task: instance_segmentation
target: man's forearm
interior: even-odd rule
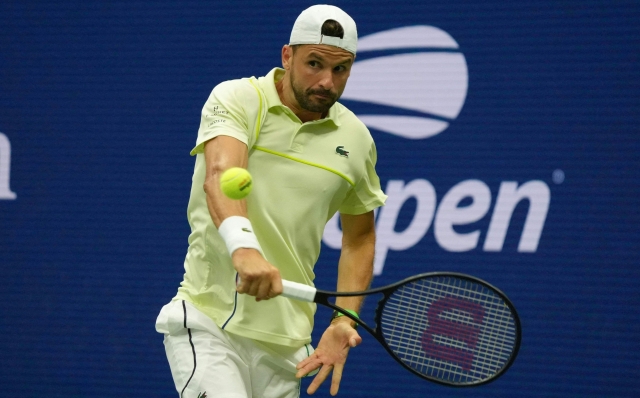
[[[373,273],[373,269],[372,260],[374,255],[364,248],[352,252],[348,255],[341,255],[337,288],[338,291],[359,291],[366,290],[369,286],[371,282]],[[356,296],[352,297],[337,297],[336,304],[341,307],[359,312],[364,300],[364,296]],[[363,257],[370,257],[372,258],[370,263],[363,261]],[[358,256],[357,252],[362,252],[362,255]]]
[[[343,217],[343,228],[344,234],[343,245],[339,262],[337,288],[338,291],[359,291],[366,290],[370,285],[373,275],[373,265],[375,246],[375,225],[373,221],[373,214],[365,214],[367,215]],[[353,297],[340,297],[336,299],[336,304],[341,307],[352,310],[359,311],[364,298],[361,296]]]
[[[247,213],[245,200],[233,200],[225,196],[220,189],[220,175],[227,169],[231,167],[241,167],[246,168],[248,163],[246,145],[232,137],[220,136],[213,139],[205,144],[206,174],[204,189],[206,193],[207,205],[214,224],[218,227],[223,220],[229,216],[238,215],[245,217]]]

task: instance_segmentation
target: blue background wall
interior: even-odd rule
[[[0,132],[7,138],[0,155],[0,183],[8,171],[14,199],[0,199],[0,386],[0,396],[100,397],[145,396],[171,397],[176,395],[154,320],[160,308],[174,295],[181,277],[188,232],[186,211],[193,161],[188,154],[195,141],[201,107],[215,84],[233,78],[264,75],[280,62],[280,51],[298,14],[310,1],[247,2],[33,2],[4,0],[0,4]],[[524,332],[520,355],[513,367],[495,383],[474,389],[451,389],[420,380],[389,359],[372,337],[352,351],[341,389],[341,396],[418,397],[631,397],[640,395],[640,319],[638,202],[640,97],[640,6],[631,1],[457,1],[420,1],[336,2],[356,19],[361,36],[412,25],[431,25],[448,33],[458,44],[468,69],[468,92],[458,117],[440,118],[451,123],[445,131],[427,139],[410,140],[374,129],[383,188],[392,180],[428,180],[435,189],[438,203],[453,186],[470,179],[482,181],[491,191],[492,207],[479,221],[454,228],[461,234],[480,231],[479,244],[470,250],[451,252],[435,237],[433,224],[415,246],[387,253],[383,271],[373,282],[377,287],[419,272],[442,270],[467,272],[487,280],[507,293],[520,311]],[[529,206],[526,200],[517,205],[503,247],[497,252],[482,249],[500,186],[503,181],[522,183],[541,180],[550,190],[550,203],[538,246],[532,253],[517,250]],[[338,251],[325,246],[317,267],[319,288],[333,289]],[[396,107],[376,107],[363,101],[345,101],[354,111],[427,116]],[[402,207],[395,226],[396,234],[410,224],[418,203],[411,197]],[[320,309],[317,323],[322,325],[330,314]],[[400,69],[385,76],[409,73]],[[328,396],[328,385],[317,395]]]

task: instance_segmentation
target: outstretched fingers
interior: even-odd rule
[[[314,394],[320,386],[327,378],[332,371],[333,366],[329,365],[323,365],[319,372],[314,378],[308,388],[306,392],[310,395]],[[332,385],[332,395],[336,395],[333,392],[333,382]],[[337,389],[336,392],[337,394]]]
[[[337,395],[338,393],[339,388],[342,376],[344,364],[336,364],[333,369],[332,382],[331,381],[330,394],[333,396]]]

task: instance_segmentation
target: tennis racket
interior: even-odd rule
[[[515,308],[505,294],[486,282],[474,277],[462,274],[437,272],[417,275],[387,286],[360,292],[331,292],[319,290],[307,285],[283,280],[283,296],[294,299],[321,304],[341,312],[356,322],[376,338],[392,357],[408,370],[425,379],[444,385],[461,387],[482,385],[494,380],[505,372],[517,357],[521,339],[520,322]],[[330,297],[371,295],[378,293],[383,294],[375,313],[376,329],[372,328],[362,321],[329,301]]]

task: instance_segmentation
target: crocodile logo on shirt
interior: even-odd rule
[[[344,150],[344,146],[338,146],[336,149],[336,153],[340,155],[340,156],[347,157],[348,159],[349,151]]]
[[[241,230],[248,233],[252,233],[253,232],[249,229],[245,227],[244,226]]]
[[[199,393],[199,394],[197,398],[207,398],[207,394],[206,391],[204,392]]]

